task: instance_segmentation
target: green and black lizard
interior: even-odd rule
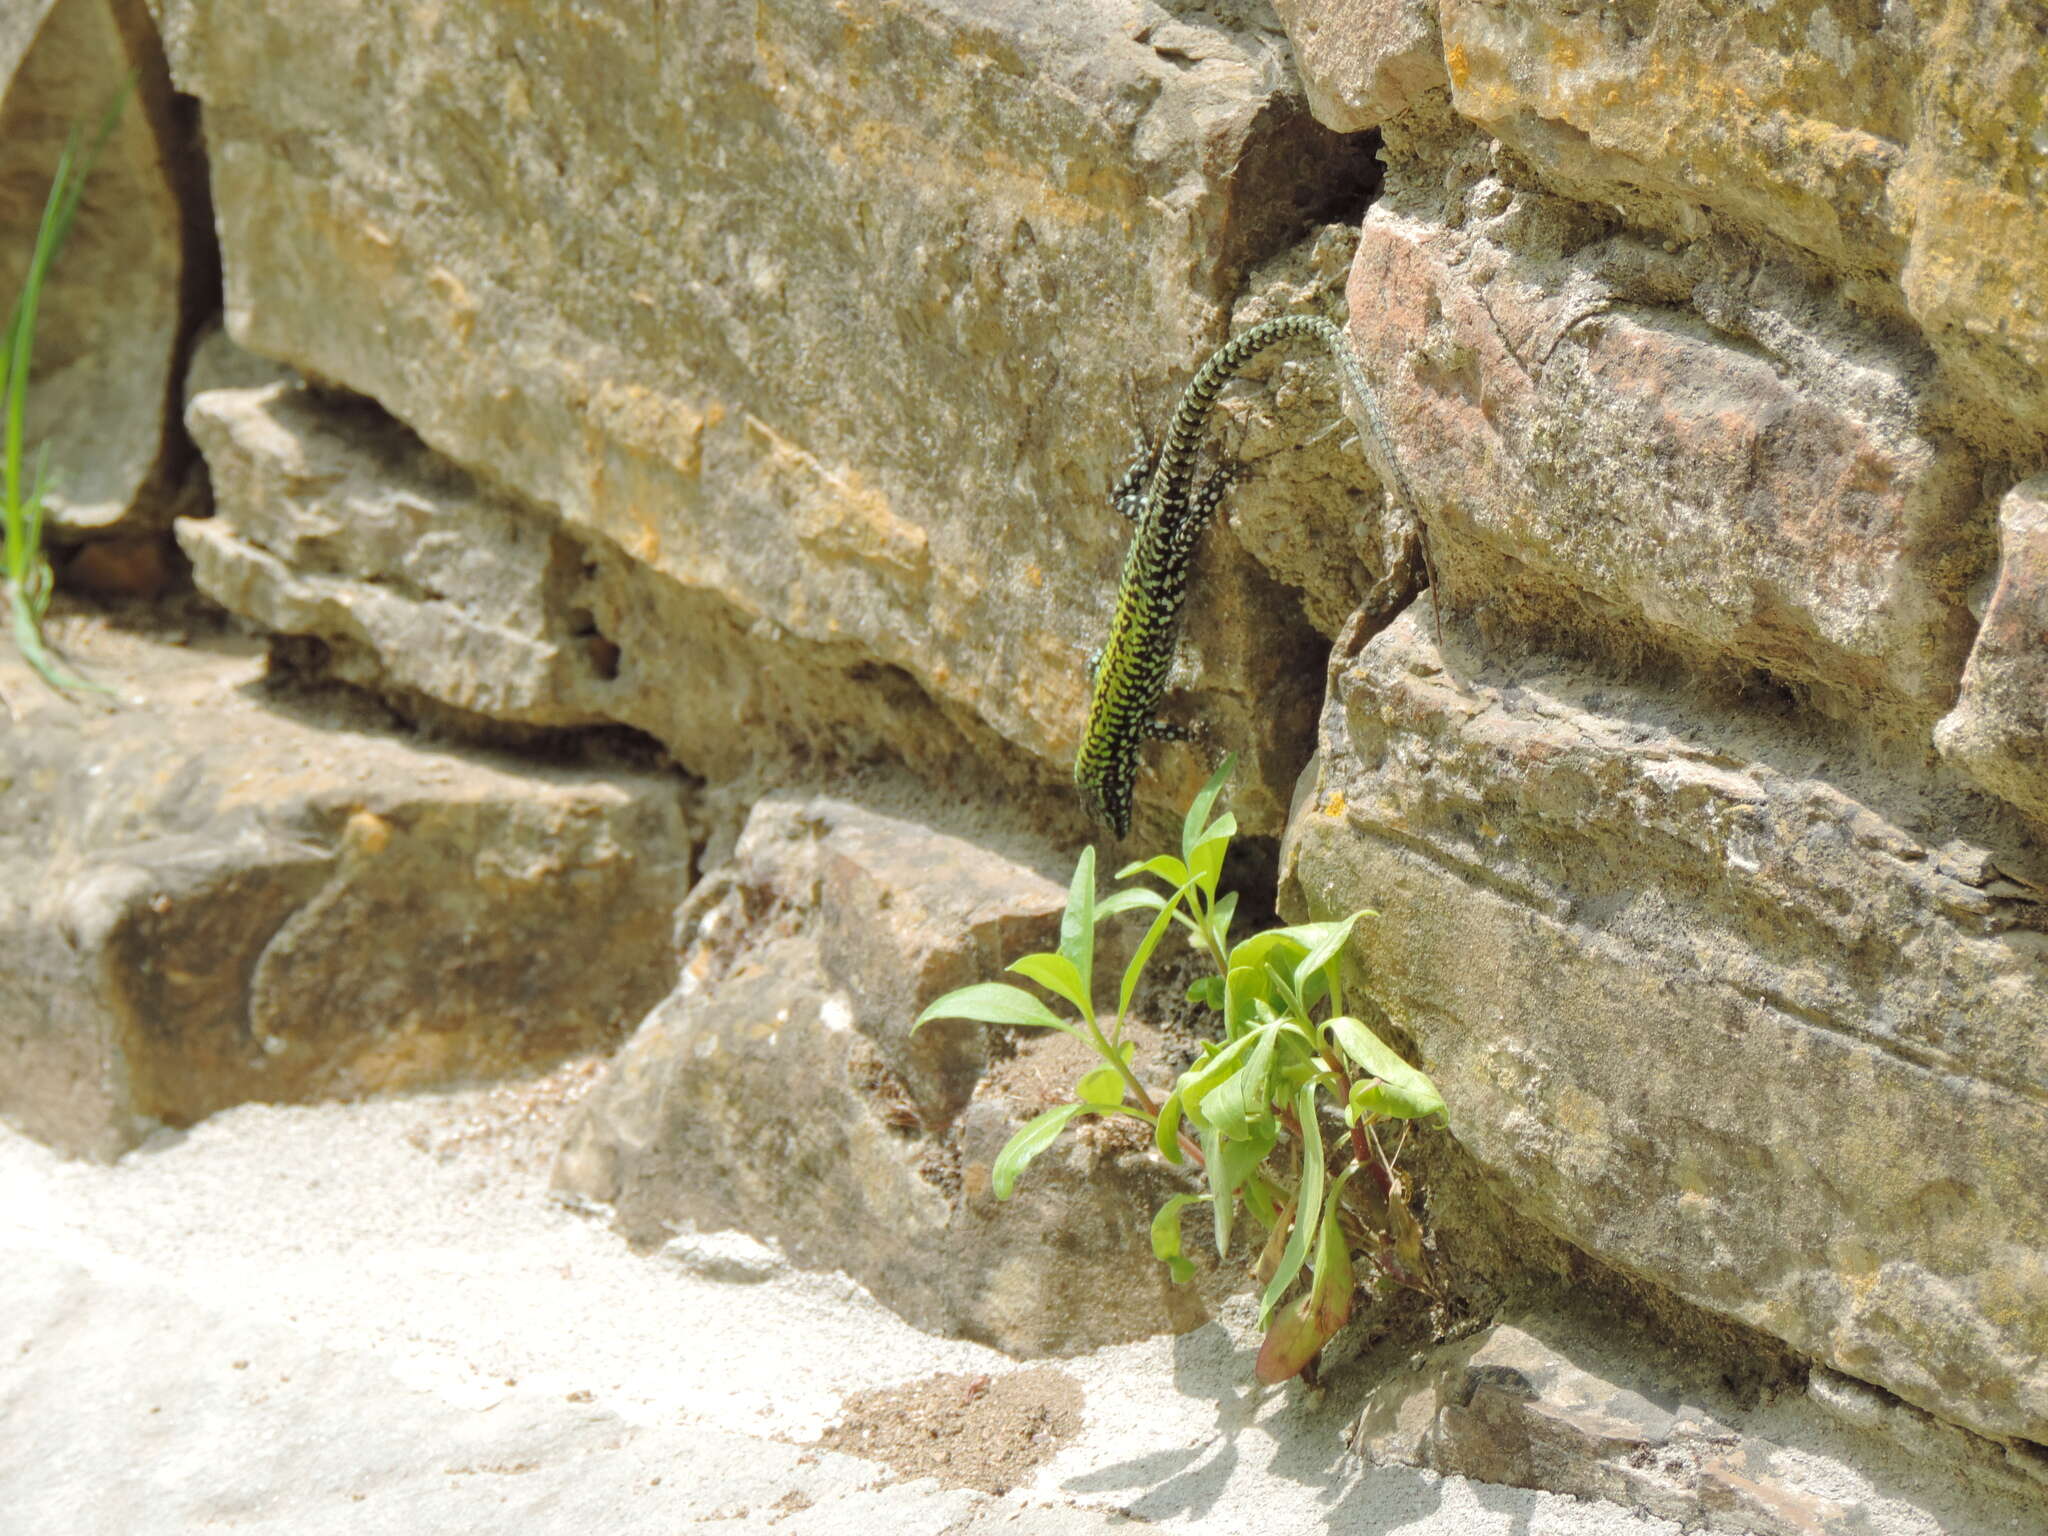
[[[1329,350],[1359,404],[1377,470],[1406,515],[1415,518],[1414,500],[1394,458],[1372,391],[1344,332],[1327,319],[1296,315],[1264,321],[1230,340],[1202,365],[1181,395],[1159,449],[1142,453],[1111,490],[1112,505],[1136,523],[1107,640],[1092,664],[1092,692],[1086,724],[1073,773],[1087,812],[1121,838],[1128,836],[1139,749],[1147,739],[1185,739],[1189,733],[1155,717],[1176,650],[1194,555],[1202,532],[1230,486],[1235,471],[1224,467],[1196,486],[1193,481],[1200,433],[1218,393],[1253,357],[1275,343],[1297,338],[1317,339]]]

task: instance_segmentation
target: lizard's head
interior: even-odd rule
[[[1128,836],[1131,816],[1131,784],[1129,779],[1118,775],[1113,765],[1091,765],[1085,759],[1076,763],[1075,782],[1084,809],[1095,822],[1111,830],[1119,840]]]

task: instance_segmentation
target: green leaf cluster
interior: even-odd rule
[[[1024,956],[1007,967],[1074,1012],[1066,1018],[1038,994],[1008,983],[978,983],[938,998],[917,1020],[956,1019],[1063,1032],[1087,1042],[1103,1061],[1076,1081],[1073,1099],[1037,1116],[1015,1134],[995,1161],[991,1179],[997,1199],[1008,1199],[1027,1166],[1081,1115],[1127,1115],[1151,1125],[1157,1151],[1170,1162],[1199,1164],[1207,1190],[1173,1195],[1152,1220],[1151,1247],[1179,1284],[1196,1272],[1183,1250],[1181,1222],[1188,1205],[1209,1205],[1217,1254],[1228,1255],[1242,1210],[1266,1232],[1252,1272],[1262,1284],[1260,1380],[1281,1381],[1301,1371],[1349,1317],[1361,1253],[1376,1282],[1436,1293],[1397,1159],[1410,1124],[1447,1125],[1445,1102],[1428,1076],[1402,1059],[1365,1021],[1344,1009],[1344,952],[1358,924],[1378,915],[1367,909],[1338,920],[1268,929],[1231,942],[1237,897],[1218,889],[1235,819],[1215,806],[1234,764],[1228,758],[1188,808],[1178,854],[1162,854],[1119,870],[1117,880],[1146,879],[1097,898],[1094,848],[1083,850],[1074,874],[1056,951]],[[1161,1099],[1136,1076],[1125,1032],[1138,983],[1163,940],[1177,927],[1214,968],[1188,991],[1220,1017],[1221,1030]],[[1100,1025],[1093,972],[1098,924],[1130,911],[1150,913],[1148,925],[1119,981],[1109,1028]],[[1403,1136],[1390,1153],[1382,1133],[1397,1126]]]
[[[0,538],[5,538],[0,560],[13,637],[24,657],[51,687],[110,691],[67,672],[50,655],[41,637],[41,624],[51,597],[54,578],[42,544],[48,483],[46,454],[38,450],[31,473],[25,461],[25,420],[31,358],[42,291],[75,218],[90,167],[114,129],[134,82],[131,76],[109,108],[91,145],[82,147],[77,129],[70,135],[49,188],[21,293],[0,333]]]

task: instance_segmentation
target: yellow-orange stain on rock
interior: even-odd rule
[[[392,822],[370,811],[361,808],[351,814],[344,825],[342,843],[344,852],[353,856],[374,857],[388,846],[393,830]]]

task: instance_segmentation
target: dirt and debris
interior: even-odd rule
[[[1036,1367],[1000,1374],[940,1373],[902,1385],[853,1394],[844,1401],[842,1417],[816,1442],[820,1447],[883,1462],[906,1479],[931,1476],[944,1485],[1000,1495],[1023,1482],[1082,1429],[1083,1392],[1077,1379],[1055,1367]]]

